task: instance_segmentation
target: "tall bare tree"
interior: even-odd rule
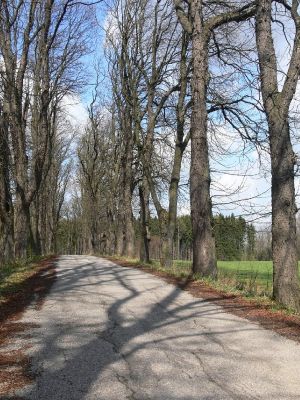
[[[26,124],[29,104],[28,91],[26,95],[26,74],[29,58],[30,47],[39,30],[39,28],[35,22],[38,3],[34,1],[27,3],[20,1],[11,3],[3,0],[0,5],[0,49],[3,60],[3,65],[1,69],[3,81],[4,101],[4,106],[7,111],[10,133],[12,141],[13,168],[15,184],[15,253],[17,257],[22,257],[26,255],[28,232],[28,226],[30,226],[30,219],[29,208],[32,197],[32,192],[29,188],[28,174],[28,158],[26,150]]]
[[[86,50],[87,16],[84,5],[70,0],[60,1],[47,0],[35,1],[12,0],[0,2],[0,45],[1,63],[0,67],[3,98],[3,116],[5,123],[5,130],[10,146],[11,161],[10,170],[13,181],[14,233],[15,257],[24,257],[28,249],[36,253],[41,253],[38,231],[33,228],[38,226],[38,221],[33,227],[31,213],[32,203],[42,190],[53,160],[54,130],[58,104],[66,94],[74,90],[81,80],[78,72],[80,68],[80,58]]]
[[[186,31],[191,35],[192,47],[192,107],[191,130],[191,154],[190,187],[191,210],[193,233],[193,272],[205,276],[216,276],[217,272],[216,264],[215,245],[212,227],[212,211],[210,193],[210,182],[209,153],[207,135],[207,90],[209,78],[208,50],[212,32],[219,27],[225,24],[242,21],[254,15],[256,2],[247,2],[242,5],[238,2],[231,2],[227,5],[222,2],[205,2],[201,0],[192,0],[187,3],[179,0],[173,0],[179,20]],[[215,12],[207,12],[206,5],[213,7]]]
[[[293,150],[290,133],[289,112],[291,104],[295,94],[300,74],[300,28],[299,1],[295,0],[291,2],[277,1],[290,13],[290,23],[294,24],[295,33],[293,47],[289,64],[282,88],[280,88],[278,81],[279,66],[277,60],[273,37],[272,26],[273,17],[271,0],[261,0],[257,8],[256,27],[257,46],[259,61],[262,97],[267,119],[269,131],[272,179],[272,247],[274,272],[273,279],[273,290],[274,298],[284,305],[300,309],[300,292],[298,270],[296,224],[296,211],[294,180],[297,158]]]

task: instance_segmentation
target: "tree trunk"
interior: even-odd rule
[[[143,182],[139,188],[140,206],[140,228],[141,232],[140,255],[140,261],[145,263],[149,263],[150,261],[149,244],[150,240],[149,225],[149,219],[150,215],[149,210],[149,195],[150,195],[146,178],[144,177]]]
[[[15,211],[15,255],[17,259],[25,258],[27,254],[27,246],[29,234],[28,223],[28,218],[27,214],[29,213],[29,209],[24,206],[20,198],[18,190],[16,194]]]
[[[123,254],[124,238],[123,228],[123,224],[120,213],[118,216],[117,222],[116,235],[116,246],[115,244],[116,251],[116,255],[120,256]]]
[[[14,238],[13,225],[13,209],[11,193],[10,189],[9,160],[8,130],[5,116],[0,109],[0,264],[6,261],[14,258],[14,251],[13,242]]]
[[[36,244],[36,248],[37,254],[43,254],[44,252],[43,238],[41,237],[45,234],[44,233],[42,226],[42,219],[46,217],[44,208],[43,207],[42,197],[38,194],[34,200],[31,207],[32,207],[33,220],[34,234],[34,240]]]
[[[168,231],[169,225],[169,215],[168,211],[163,208],[159,200],[156,190],[154,182],[151,175],[151,163],[153,152],[154,133],[156,120],[155,115],[152,108],[152,103],[153,101],[148,99],[148,122],[146,139],[146,143],[144,149],[143,165],[148,182],[149,187],[151,195],[157,214],[159,222],[160,240],[159,251],[160,265],[163,267],[168,267],[172,266],[172,245],[169,241],[169,235]],[[154,98],[153,97],[153,92],[149,96],[150,99]]]
[[[278,68],[275,49],[272,34],[272,2],[268,0],[261,0],[258,5],[256,21],[256,36],[260,70],[262,96],[268,123],[271,160],[272,182],[272,242],[273,264],[273,295],[277,301],[289,307],[300,309],[300,294],[297,253],[296,220],[296,212],[294,180],[295,171],[294,170],[296,159],[291,143],[289,127],[289,109],[296,90],[300,68],[300,30],[299,17],[297,13],[297,8],[292,10],[292,17],[295,23],[296,29],[293,49],[289,66],[283,86],[279,91],[277,72]]]
[[[125,197],[124,202],[124,223],[125,237],[124,254],[126,257],[133,258],[135,255],[135,250],[134,245],[135,239],[135,235],[133,223],[132,206],[132,197],[131,186],[129,182],[126,185],[124,192]],[[132,168],[130,165],[130,169]]]
[[[190,191],[191,211],[193,238],[193,273],[203,276],[210,276],[215,277],[217,273],[215,253],[215,241],[213,236],[212,223],[212,211],[210,193],[210,176],[207,131],[207,111],[206,106],[208,71],[208,34],[204,29],[200,14],[201,14],[202,2],[198,0],[193,0],[192,3],[194,19],[194,25],[192,35],[192,59],[193,66],[192,89],[192,107],[191,130],[191,158],[190,181]]]
[[[135,243],[135,235],[133,222],[132,203],[132,177],[133,151],[134,139],[132,131],[132,120],[130,110],[126,107],[124,118],[124,127],[125,143],[124,156],[122,161],[123,189],[123,201],[121,205],[123,207],[124,223],[124,230],[125,234],[124,237],[125,241],[124,246],[124,254],[126,257],[133,258],[135,254],[134,241]]]
[[[164,245],[164,249],[165,265],[170,268],[173,264],[174,242],[176,228],[177,214],[178,192],[178,188],[180,179],[180,175],[182,160],[183,152],[186,146],[177,138],[172,172],[171,176],[171,180],[169,188],[169,202],[168,223],[166,237]]]
[[[161,210],[159,217],[160,237],[160,265],[163,267],[168,267],[166,268],[172,267],[173,261],[173,237],[171,233],[170,235],[169,228],[169,213],[165,210]]]
[[[295,309],[300,309],[300,293],[298,269],[297,248],[296,221],[296,212],[294,180],[294,170],[295,156],[291,145],[288,121],[280,118],[280,111],[276,112],[274,109],[274,113],[270,120],[270,137],[272,180],[272,239],[273,261],[273,294],[275,299],[282,304],[287,305]]]
[[[176,111],[177,133],[175,151],[169,188],[169,202],[168,217],[167,238],[165,242],[165,265],[170,267],[173,265],[174,251],[174,244],[177,216],[178,192],[183,154],[189,141],[189,133],[184,140],[184,133],[186,110],[185,101],[187,90],[188,73],[187,60],[188,34],[182,32],[182,42],[180,66],[180,89]]]

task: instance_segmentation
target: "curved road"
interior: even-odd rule
[[[151,275],[129,268],[123,268],[103,259],[89,256],[62,256],[57,264],[57,279],[41,310],[28,309],[22,321],[38,324],[39,328],[32,329],[32,346],[30,352],[36,377],[34,384],[17,393],[27,399],[46,400],[126,400],[185,400],[270,399],[275,400],[300,399],[300,345],[238,317],[223,312],[221,308],[206,301],[194,298],[189,294]]]

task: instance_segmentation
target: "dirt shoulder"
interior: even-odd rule
[[[261,302],[254,299],[248,299],[240,295],[223,292],[209,286],[208,284],[188,278],[178,278],[161,271],[156,270],[148,267],[112,257],[106,257],[111,261],[121,266],[135,268],[159,277],[165,281],[191,293],[194,297],[203,299],[219,305],[223,307],[225,311],[259,324],[265,328],[276,332],[283,336],[298,342],[300,342],[300,316],[296,315],[289,315],[283,311],[279,310],[273,311],[274,305],[270,302]]]
[[[18,399],[12,395],[15,390],[31,382],[33,378],[30,372],[30,360],[25,354],[27,347],[22,344],[21,349],[19,343],[19,338],[29,338],[29,329],[35,328],[19,321],[28,306],[32,304],[37,310],[41,307],[45,298],[56,278],[55,265],[55,257],[50,257],[35,264],[34,266],[24,279],[19,281],[16,289],[6,293],[0,304],[0,400],[9,399]]]

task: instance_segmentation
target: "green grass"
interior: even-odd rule
[[[272,278],[273,272],[272,265],[272,261],[218,261],[218,280],[212,284],[213,286],[229,291],[240,291],[247,295],[262,296],[270,296],[272,293]],[[180,277],[184,277],[189,275],[191,271],[191,262],[187,261],[175,260],[172,268],[170,269],[160,267],[158,261],[153,261],[152,265],[157,269],[163,270],[170,273],[175,276]]]
[[[24,260],[19,260],[5,264],[0,266],[0,303],[4,301],[7,296],[18,291],[22,285],[23,282],[32,274],[36,267],[37,262],[45,257],[34,257]]]
[[[257,292],[264,292],[268,293],[272,291],[272,261],[218,261],[218,276],[221,281],[235,283],[237,287],[243,289],[248,285],[257,286]],[[182,271],[190,271],[191,262],[187,261],[176,261],[174,263],[174,267],[178,268]]]
[[[231,262],[220,261],[218,264],[218,268],[221,279],[235,279],[237,288],[243,290],[246,288],[250,293],[252,292],[255,294],[263,294],[270,295],[272,291],[272,286],[273,272],[272,261],[239,261]]]

